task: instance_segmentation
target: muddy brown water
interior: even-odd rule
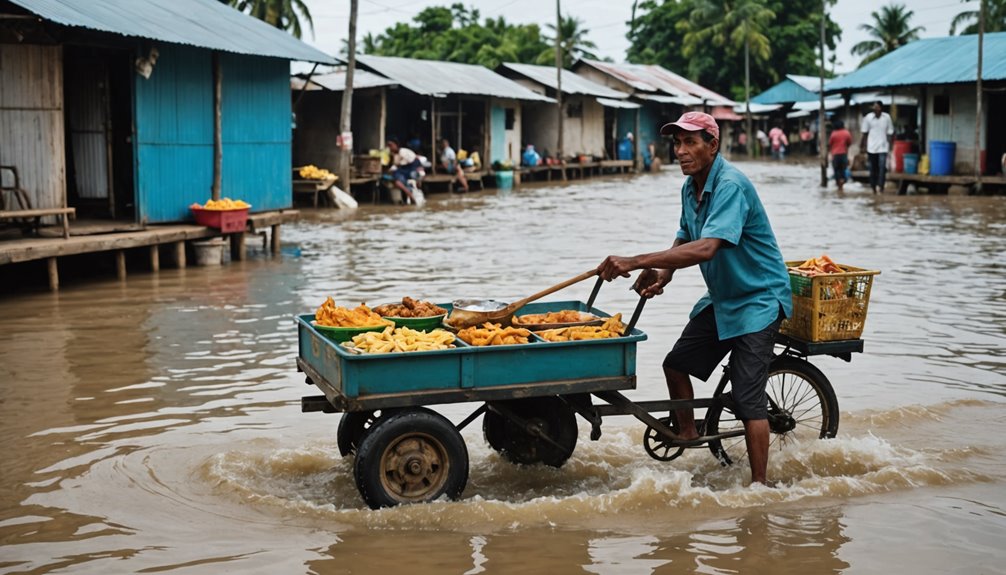
[[[706,450],[692,450],[671,464],[650,460],[641,447],[643,426],[629,417],[605,420],[601,441],[589,442],[584,424],[573,458],[562,469],[514,467],[487,448],[477,424],[465,429],[472,475],[461,500],[373,511],[366,508],[353,485],[350,461],[339,458],[334,441],[338,415],[300,414],[299,397],[312,392],[294,368],[296,333],[291,316],[313,310],[329,294],[341,303],[382,303],[408,295],[442,301],[471,296],[512,301],[597,264],[605,256],[654,250],[670,244],[677,226],[681,177],[673,167],[659,175],[433,198],[424,209],[365,206],[354,214],[319,213],[284,229],[284,253],[276,259],[260,254],[220,269],[164,269],[158,274],[73,282],[57,294],[19,294],[0,300],[0,573],[600,573],[1006,573],[1002,544],[1006,537],[1006,416],[1006,201],[1002,198],[872,196],[855,185],[843,195],[817,187],[817,168],[744,163],[762,196],[786,257],[797,259],[828,253],[839,262],[880,269],[865,330],[866,351],[849,362],[814,358],[836,387],[842,412],[838,438],[772,451],[769,471],[779,488],[747,488],[747,466],[720,468]],[[639,347],[637,399],[661,399],[666,394],[658,366],[704,288],[697,270],[680,271],[666,293],[649,303],[638,326],[650,335]],[[601,289],[599,308],[629,313],[635,301],[624,279]],[[475,406],[454,404],[438,410],[458,422]],[[586,299],[587,283],[549,298]]]

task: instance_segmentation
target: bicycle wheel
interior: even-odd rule
[[[807,440],[831,438],[836,435],[839,423],[839,414],[837,398],[833,388],[826,376],[818,369],[805,360],[788,356],[777,356],[770,365],[766,390],[769,414],[768,418],[771,432],[770,449]],[[708,447],[724,466],[747,458],[745,436],[738,437],[711,441]],[[743,424],[730,409],[722,406],[710,407],[707,417],[708,434],[713,435],[743,428]]]

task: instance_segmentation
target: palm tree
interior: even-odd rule
[[[299,40],[302,36],[301,17],[307,23],[313,36],[313,21],[309,10],[304,0],[220,0],[235,8],[280,29],[288,31]]]
[[[692,11],[689,20],[680,22],[677,27],[685,32],[683,40],[683,52],[686,57],[692,57],[701,49],[711,44],[717,47],[727,47],[735,51],[744,50],[745,78],[746,129],[749,155],[753,153],[752,129],[750,110],[750,61],[752,54],[758,61],[767,61],[771,55],[770,43],[764,32],[767,27],[775,18],[775,13],[766,7],[761,0],[720,0],[701,3]]]
[[[560,39],[560,46],[563,56],[563,66],[567,68],[571,66],[574,59],[586,58],[595,59],[598,57],[591,51],[597,49],[596,44],[585,37],[590,31],[582,27],[584,21],[575,17],[563,17],[561,22]],[[536,62],[543,65],[552,64],[555,60],[555,53],[551,47],[541,52]],[[544,41],[554,46],[556,26],[553,22],[545,26],[553,32],[552,36],[544,35]]]
[[[851,48],[851,54],[865,56],[861,62],[860,67],[881,57],[912,41],[917,40],[920,32],[924,31],[925,27],[911,27],[910,21],[914,14],[913,10],[908,10],[905,5],[891,4],[871,13],[873,24],[862,24],[858,27],[870,35],[873,39],[861,41]]]
[[[985,22],[984,29],[985,33],[1006,31],[1006,0],[985,0]],[[979,10],[977,9],[960,12],[951,22],[950,35],[957,34],[958,27],[962,27],[960,34],[965,35],[978,33]],[[962,2],[970,2],[974,0],[962,0]]]

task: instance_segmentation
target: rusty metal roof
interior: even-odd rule
[[[394,57],[385,57],[369,55],[359,55],[356,60],[360,65],[386,77],[405,88],[418,94],[436,97],[445,97],[452,94],[488,96],[530,101],[555,102],[550,98],[536,93],[482,66],[476,65]]]
[[[333,64],[339,61],[325,53],[262,21],[242,13],[216,0],[9,0],[14,4],[44,19],[61,25],[148,39],[234,53]]]
[[[897,86],[909,86],[962,83],[972,83],[977,81],[977,35],[966,35],[924,39],[911,42],[855,71],[835,79],[825,85],[825,93],[872,90]],[[984,35],[982,76],[983,80],[1006,80],[1006,32],[988,34]]]
[[[587,59],[583,59],[579,61],[618,79],[637,90],[644,92],[660,92],[673,96],[694,96],[712,105],[735,105],[734,101],[658,65],[649,65],[625,63],[613,63]]]
[[[623,99],[628,98],[628,94],[618,91],[592,81],[584,77],[567,70],[562,70],[562,90],[563,94],[575,95],[580,94],[611,99]],[[557,76],[555,67],[515,63],[502,63],[499,69],[508,70],[554,90],[557,84]]]

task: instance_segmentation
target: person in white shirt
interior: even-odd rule
[[[397,140],[389,139],[386,144],[392,157],[391,175],[394,185],[400,189],[412,203],[417,202],[409,185],[409,180],[418,181],[420,177],[421,163],[415,152],[408,148],[400,146]]]
[[[878,101],[873,104],[873,112],[863,117],[861,124],[862,139],[860,149],[867,152],[869,161],[870,183],[873,193],[882,193],[885,185],[886,173],[887,155],[890,149],[894,131],[893,122],[890,116],[882,110],[882,103]]]
[[[463,192],[469,192],[469,186],[462,167],[458,161],[456,153],[450,145],[448,140],[445,138],[441,140],[441,165],[448,174],[456,177],[461,186]]]

